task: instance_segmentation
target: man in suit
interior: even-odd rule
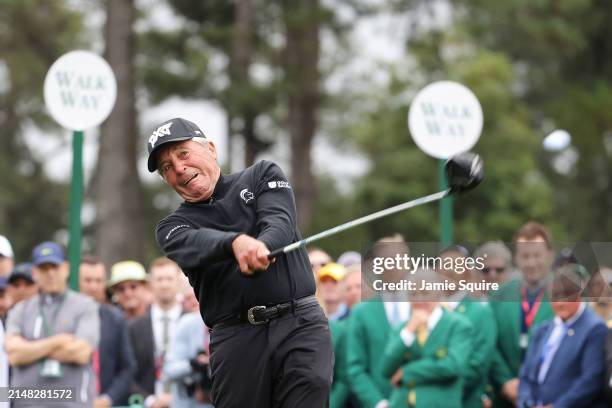
[[[170,381],[163,381],[162,374],[165,356],[171,345],[172,334],[176,332],[179,319],[183,313],[182,308],[178,301],[178,295],[180,284],[180,276],[182,272],[176,263],[167,258],[163,257],[153,261],[149,269],[150,283],[154,298],[154,302],[144,315],[131,322],[129,329],[136,360],[136,370],[131,389],[133,393],[137,393],[145,397],[145,406],[155,408],[169,408],[171,403]]]
[[[605,391],[605,395],[608,405],[612,407],[612,328],[608,323],[608,332],[605,346],[606,368]]]
[[[464,372],[473,349],[472,326],[466,318],[457,313],[450,312],[441,307],[438,301],[440,292],[427,290],[411,294],[412,314],[406,324],[392,331],[381,362],[381,368],[384,376],[390,380],[394,387],[390,397],[389,407],[396,408],[408,406],[419,408],[463,408]],[[438,274],[430,270],[420,270],[415,273],[418,288],[421,280],[431,283],[441,281]]]
[[[485,391],[488,381],[488,376],[497,340],[497,329],[493,313],[488,304],[481,302],[474,297],[474,293],[456,290],[445,293],[447,296],[443,305],[448,310],[464,316],[473,325],[473,351],[469,358],[463,374],[464,379],[463,408],[482,408],[484,399],[486,399]],[[473,279],[472,274],[478,272],[467,270],[462,266],[461,269],[451,267],[451,265],[467,265],[465,261],[469,255],[467,249],[458,245],[453,245],[441,251],[439,256],[442,266],[437,272],[447,280],[456,282],[462,279],[469,280]]]
[[[515,263],[521,274],[521,278],[510,281],[501,287],[498,291],[490,293],[490,304],[495,318],[498,331],[497,345],[491,368],[491,379],[499,392],[494,399],[494,407],[511,407],[517,403],[519,379],[518,378],[519,370],[528,346],[533,327],[540,323],[553,317],[552,311],[546,289],[554,256],[550,234],[545,226],[535,222],[528,222],[517,231],[513,240],[515,247]]]
[[[361,404],[362,408],[385,408],[389,406],[389,398],[391,391],[391,385],[388,378],[384,376],[380,368],[382,352],[387,342],[391,329],[399,326],[410,318],[410,306],[406,298],[400,299],[385,293],[379,294],[377,298],[354,305],[348,320],[347,337],[347,373],[350,380],[351,391],[357,398]],[[408,246],[399,234],[391,237],[383,238],[378,242],[374,249],[372,258],[393,258],[397,255],[409,254]],[[399,281],[406,276],[406,271],[396,270],[388,270],[382,275],[386,282]],[[368,274],[371,269],[367,267],[363,270]]]
[[[520,373],[519,408],[547,407],[562,408],[592,408],[605,406],[602,396],[605,366],[604,359],[604,345],[607,333],[607,328],[604,322],[580,299],[589,277],[585,268],[577,264],[570,264],[557,269],[551,287],[552,307],[556,317],[540,325],[535,331]]]
[[[135,362],[126,322],[120,311],[107,303],[106,295],[107,277],[105,267],[103,263],[93,257],[84,257],[81,262],[79,270],[79,284],[81,292],[93,298],[99,305],[100,329],[100,339],[98,347],[92,355],[93,368],[96,379],[97,396],[93,404],[94,408],[107,408],[112,406],[127,405],[130,388],[135,368]]]

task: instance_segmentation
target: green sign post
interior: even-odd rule
[[[116,97],[116,81],[112,70],[106,61],[97,55],[87,51],[71,51],[54,62],[47,73],[44,85],[44,96],[46,107],[53,118],[65,128],[73,131],[73,155],[71,188],[70,193],[69,238],[68,253],[70,264],[70,287],[74,290],[78,290],[79,282],[78,274],[81,256],[82,229],[81,222],[81,211],[84,187],[83,164],[83,156],[84,130],[96,127],[104,121],[113,109]]]
[[[450,81],[439,81],[428,85],[416,95],[410,107],[408,118],[408,123],[411,136],[419,148],[428,155],[438,159],[439,167],[439,186],[440,190],[448,189],[448,182],[444,168],[445,161],[455,155],[470,150],[478,140],[482,131],[483,119],[482,109],[478,100],[470,90],[461,84]],[[440,223],[440,243],[443,248],[453,243],[453,197],[447,197],[440,201],[439,219]]]
[[[70,287],[74,290],[78,290],[79,284],[79,269],[81,250],[82,231],[81,220],[81,211],[84,186],[83,173],[83,142],[84,136],[83,131],[73,131],[73,142],[72,146],[73,150],[72,177],[70,195],[69,234],[70,238],[68,252],[70,263]]]
[[[447,247],[453,243],[453,196],[447,196],[440,201],[439,219],[440,223],[440,241],[442,248]],[[440,191],[448,189],[449,185],[446,175],[444,166],[445,164],[445,160],[438,160],[439,166],[439,185]]]

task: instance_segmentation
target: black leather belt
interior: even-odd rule
[[[283,316],[288,313],[313,306],[319,302],[313,294],[299,299],[271,306],[253,306],[246,310],[238,316],[224,320],[214,324],[213,329],[240,324],[248,323],[252,325],[260,325],[268,323],[272,319]]]

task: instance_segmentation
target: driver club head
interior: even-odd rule
[[[449,185],[452,193],[463,192],[474,188],[482,181],[484,177],[483,162],[479,155],[471,152],[465,152],[454,156],[447,160],[445,164],[445,169]]]

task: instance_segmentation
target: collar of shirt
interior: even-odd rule
[[[455,303],[457,304],[464,300],[467,296],[467,294],[463,291],[457,291],[452,294],[446,298],[448,304],[449,303]]]
[[[532,286],[528,284],[525,280],[523,280],[522,285],[526,290],[527,296],[530,298],[534,298],[539,294],[541,290],[543,290],[548,283],[549,277],[548,279],[548,275],[545,276],[547,277],[545,277],[535,285]]]
[[[385,301],[383,304],[388,322],[392,322],[394,313],[393,312],[394,304],[397,304],[400,321],[395,324],[407,321],[409,319],[411,311],[411,306],[409,302],[398,302]]]
[[[189,206],[205,204],[211,204],[220,199],[224,197],[228,189],[231,185],[232,177],[224,174],[220,172],[220,176],[210,197],[204,200],[197,202],[189,202],[185,201],[181,204],[184,205]]]
[[[56,304],[61,302],[64,298],[67,292],[65,289],[63,292],[57,293],[45,293],[41,291],[40,294],[40,300],[42,304],[42,305],[46,306]]]
[[[156,321],[161,320],[165,313],[171,321],[177,321],[180,316],[182,311],[181,307],[178,303],[167,311],[162,310],[157,304],[152,304],[151,309],[151,317],[152,321]]]
[[[444,302],[444,305],[448,310],[453,311],[456,309],[460,302],[458,301],[446,301],[448,302]]]
[[[556,316],[555,315],[554,322],[555,326],[559,326],[564,325],[569,328],[574,322],[578,320],[583,313],[586,308],[585,304],[586,303],[582,302],[579,307],[579,308],[575,314],[570,318],[564,322],[560,317]]]
[[[346,314],[348,308],[346,304],[347,303],[341,303],[335,313],[334,313],[329,316],[328,315],[328,320],[334,321],[338,319]]]
[[[427,325],[430,332],[434,329],[443,315],[443,311],[441,307],[440,306],[436,306],[436,308],[430,314],[428,318]]]

